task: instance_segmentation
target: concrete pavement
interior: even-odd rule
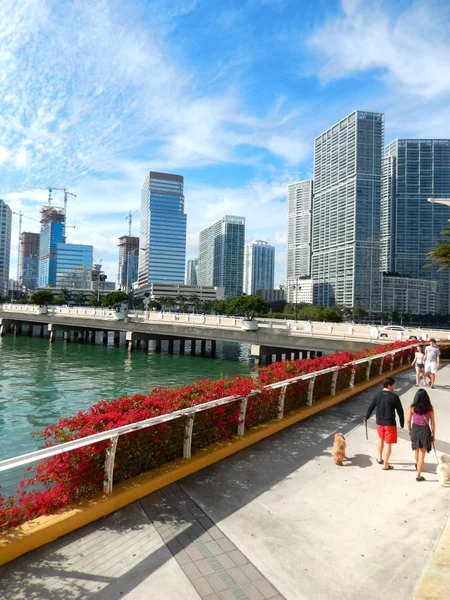
[[[375,462],[377,437],[373,417],[369,424],[369,441],[360,422],[375,389],[372,388],[163,490],[5,566],[0,568],[0,597],[5,600],[34,599],[170,599],[244,600],[248,599],[327,600],[342,596],[349,600],[411,600],[429,562],[450,512],[449,488],[438,487],[435,458],[432,453],[426,456],[425,481],[417,484],[407,431],[403,430],[391,458],[395,470],[385,473]],[[436,390],[429,390],[436,412],[438,454],[450,452],[450,364],[439,370]],[[346,435],[348,461],[344,467],[335,467],[331,455],[334,432],[341,431]],[[415,393],[413,369],[397,375],[399,393],[406,410]]]

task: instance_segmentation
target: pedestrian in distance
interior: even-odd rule
[[[425,377],[428,378],[432,389],[434,389],[435,385],[435,377],[438,370],[440,366],[440,353],[439,349],[436,345],[436,340],[433,338],[431,338],[428,345],[425,350]]]
[[[377,463],[383,465],[382,469],[387,471],[395,468],[389,462],[392,449],[392,445],[397,443],[397,433],[396,412],[399,418],[400,428],[404,428],[404,411],[399,396],[394,393],[395,385],[395,379],[392,377],[386,377],[383,383],[383,389],[375,395],[362,422],[366,423],[376,408],[376,425],[379,438],[378,443],[378,452]]]
[[[435,438],[435,417],[433,408],[427,391],[421,388],[416,393],[412,404],[409,408],[407,419],[408,432],[411,439],[411,446],[415,456],[416,476],[416,481],[420,482],[425,480],[422,474],[426,452],[430,452]]]
[[[420,375],[422,375],[423,384],[426,385],[425,372],[424,367],[425,369],[425,357],[422,346],[418,345],[416,348],[414,359],[410,366],[415,366],[416,378],[416,387],[418,387],[420,383]]]

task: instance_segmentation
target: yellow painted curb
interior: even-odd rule
[[[416,594],[415,600],[442,600],[450,598],[450,517],[445,526],[427,569],[423,577]]]
[[[179,459],[115,486],[112,493],[81,502],[75,506],[52,515],[44,516],[25,523],[0,535],[0,565],[9,562],[26,553],[111,513],[151,493],[234,454],[284,429],[379,383],[387,376],[411,368],[408,364],[349,388],[337,394],[315,402],[312,406],[304,406],[291,412],[286,417],[252,428],[241,437],[223,441],[200,450],[190,459]]]

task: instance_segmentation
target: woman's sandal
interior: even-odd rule
[[[385,462],[382,460],[376,459],[376,462],[381,465],[382,464]]]
[[[387,469],[383,467],[382,470],[392,470],[395,468],[391,465],[389,465],[389,467]]]

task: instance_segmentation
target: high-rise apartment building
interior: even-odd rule
[[[21,249],[20,258],[21,262],[20,269],[20,280],[21,284],[31,291],[36,289],[38,283],[39,261],[40,236],[38,233],[28,232],[22,232],[21,237]]]
[[[155,172],[151,171],[145,181],[141,192],[141,219],[139,265],[139,286],[154,282],[163,283],[184,284],[186,254],[186,236],[187,218],[184,212],[184,178],[179,175]]]
[[[65,212],[63,208],[59,208],[48,205],[42,208],[41,213],[41,227],[40,236],[39,259],[38,287],[56,287],[56,282],[57,244],[65,242]]]
[[[242,296],[243,284],[244,251],[245,239],[245,217],[224,216],[211,225],[200,231],[199,242],[198,285],[206,285],[224,288],[226,297]]]
[[[56,251],[56,287],[61,288],[86,290],[91,288],[92,278],[93,256],[93,245],[69,244],[61,242],[57,244]]]
[[[139,237],[125,235],[119,237],[119,245],[118,277],[117,279],[118,285],[120,289],[128,293],[132,286],[138,279],[139,249]]]
[[[314,186],[312,228],[312,278],[314,282],[315,302],[325,306],[339,305],[346,306],[358,306],[369,312],[378,312],[380,308],[380,219],[381,171],[384,138],[384,117],[382,113],[354,111],[315,139],[314,164]]]
[[[186,285],[197,285],[198,281],[197,275],[198,263],[198,259],[191,259],[187,261],[186,276]]]
[[[275,254],[275,247],[264,241],[249,241],[245,243],[244,266],[244,293],[248,295],[256,294],[256,290],[266,290],[274,288]]]
[[[446,314],[450,313],[450,273],[448,269],[440,271],[431,265],[427,255],[437,244],[450,216],[447,206],[426,202],[429,197],[450,198],[450,139],[398,139],[386,146],[384,154],[381,202],[381,268],[385,272],[415,279],[423,279],[438,282],[436,308],[439,313]]]
[[[308,279],[311,275],[311,238],[312,218],[313,180],[306,180],[288,185],[287,193],[286,251],[286,277],[285,296],[288,303],[296,302],[299,297],[299,279]]]
[[[12,211],[5,201],[0,199],[0,296],[7,296],[9,285],[9,269],[10,263],[11,241],[12,219]]]

